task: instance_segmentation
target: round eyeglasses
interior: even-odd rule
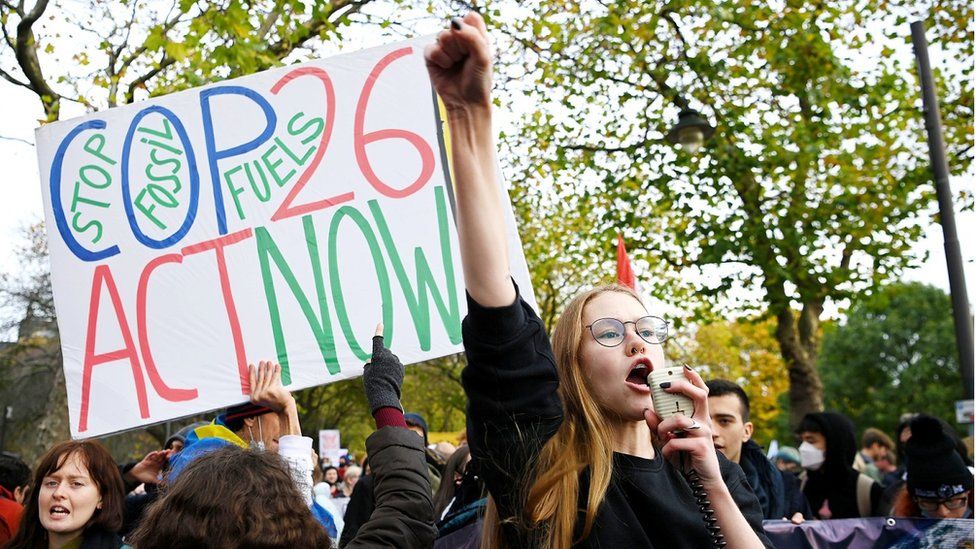
[[[614,318],[605,318],[599,319],[587,326],[595,340],[600,344],[606,347],[614,347],[622,343],[626,337],[626,324],[633,324],[636,332],[639,337],[648,343],[655,344],[662,344],[668,338],[668,322],[660,317],[652,316],[646,316],[634,321],[625,322]]]

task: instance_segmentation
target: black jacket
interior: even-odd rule
[[[468,364],[462,373],[462,382],[469,400],[467,425],[473,465],[477,466],[504,522],[503,533],[508,548],[539,546],[541,531],[526,523],[521,503],[527,480],[524,473],[532,470],[540,449],[558,429],[563,419],[562,407],[557,391],[559,382],[552,350],[541,321],[532,309],[520,298],[508,307],[487,309],[475,302],[468,296],[468,313],[462,328]],[[705,547],[710,540],[688,483],[659,453],[651,460],[615,453],[611,483],[588,538],[579,547]],[[723,476],[733,497],[758,536],[769,546],[762,529],[761,509],[740,468],[719,455]],[[581,497],[585,496],[588,479],[585,471],[581,479]]]
[[[407,548],[428,548],[432,546],[436,533],[430,487],[425,458],[423,440],[410,430],[396,427],[386,427],[373,433],[365,442],[372,471],[372,493],[375,499],[375,507],[369,518],[360,526],[353,539],[347,541],[345,547],[355,549],[384,547]]]
[[[805,519],[813,519],[811,509],[802,492],[799,479],[792,473],[781,471],[768,459],[760,446],[750,439],[742,447],[739,463],[762,508],[764,519],[773,519],[790,518],[799,511]]]
[[[813,420],[820,428],[820,432],[826,439],[825,460],[821,468],[815,471],[807,471],[803,492],[817,518],[857,518],[861,516],[857,503],[857,484],[860,473],[852,467],[857,447],[854,425],[847,417],[835,412],[808,413],[804,420]],[[883,490],[876,481],[872,486],[870,493],[872,513],[867,516],[876,516]],[[826,499],[831,517],[820,517],[819,512]]]

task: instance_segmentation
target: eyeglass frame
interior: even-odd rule
[[[669,339],[669,321],[661,317],[654,315],[646,315],[634,321],[623,321],[619,319],[611,317],[606,317],[598,319],[589,325],[585,326],[589,331],[594,340],[602,346],[609,348],[618,347],[626,338],[626,328],[627,324],[633,324],[635,333],[644,341],[649,344],[662,344]],[[593,332],[593,326],[598,323],[605,320],[610,320],[619,323],[623,328],[623,335],[618,343],[612,345],[608,345],[602,342]],[[663,338],[659,341],[651,341],[641,335],[637,328],[637,323],[647,318],[656,319],[662,322],[664,326],[665,334]]]
[[[913,497],[920,509],[929,512],[938,510],[939,507],[944,505],[948,510],[957,510],[964,507],[968,504],[969,496],[968,492],[947,498],[942,499]],[[951,506],[949,502],[953,502]],[[931,508],[926,507],[931,505]],[[923,504],[923,499],[925,503]]]

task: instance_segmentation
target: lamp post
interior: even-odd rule
[[[696,153],[700,148],[706,139],[710,138],[716,130],[702,116],[698,111],[690,108],[684,108],[679,114],[678,120],[665,137],[668,142],[679,145],[681,149],[690,154]]]

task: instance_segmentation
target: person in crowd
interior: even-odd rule
[[[854,425],[847,417],[835,412],[808,413],[801,421],[797,431],[802,443],[799,448],[802,465],[805,471],[801,478],[804,493],[816,517],[822,519],[833,519],[877,516],[882,493],[882,488],[875,480],[853,469],[854,456],[857,450]]]
[[[253,451],[231,444],[201,455],[188,464],[168,487],[162,499],[151,508],[131,537],[131,545],[137,549],[213,547],[217,548],[252,547],[291,549],[313,549],[331,546],[331,542],[326,530],[314,517],[294,483],[287,465],[276,455],[269,452]]]
[[[269,549],[296,549],[333,546],[327,532],[318,524],[305,503],[305,495],[294,481],[294,474],[281,458],[269,452],[249,451],[239,444],[225,444],[219,449],[204,454],[184,466],[163,498],[154,506],[133,536],[133,548],[138,549],[209,547],[261,547]],[[378,547],[426,548],[431,546],[436,533],[421,439],[407,429],[399,402],[404,370],[398,358],[383,346],[382,328],[378,327],[374,338],[372,359],[364,368],[363,385],[377,429],[365,442],[375,471],[376,510],[347,545],[356,549]],[[290,446],[294,435],[280,435],[279,444]],[[193,447],[189,443],[184,453]]]
[[[788,519],[798,524],[813,516],[800,488],[800,480],[791,473],[780,471],[766,456],[762,448],[751,439],[754,427],[751,421],[749,399],[744,390],[734,382],[720,379],[706,381],[709,410],[711,414],[714,446],[729,460],[740,465],[763,510],[764,519]]]
[[[797,448],[789,446],[780,447],[773,459],[774,463],[779,470],[798,476],[802,473],[803,469],[801,464],[800,454]]]
[[[371,474],[359,475],[353,485],[346,486],[345,478],[336,497],[341,498],[347,497],[348,501],[343,518],[344,524],[344,531],[339,544],[343,548],[350,540],[354,538],[358,530],[372,514],[375,508],[374,493],[374,480]],[[428,425],[421,414],[413,412],[407,412],[403,414],[407,428],[421,437],[424,449],[429,479],[432,487],[431,496],[437,493],[440,485],[443,467],[443,461],[440,456],[428,447]],[[369,467],[367,462],[363,467]]]
[[[123,482],[117,465],[108,451],[99,443],[91,441],[66,441],[57,444],[42,456],[34,473],[18,532],[5,547],[9,549],[24,549],[77,547],[81,549],[118,549],[123,542],[117,533],[123,521]]]
[[[347,467],[345,473],[341,486],[342,497],[350,497],[356,485],[360,480],[362,473],[362,468],[358,466],[353,465]]]
[[[709,500],[715,523],[730,547],[759,547],[768,542],[762,530],[762,511],[740,468],[717,454],[712,443],[705,384],[690,368],[664,391],[688,395],[696,405],[692,417],[680,415],[662,421],[654,412],[646,375],[665,364],[662,345],[667,333],[662,321],[650,317],[634,291],[618,286],[587,291],[572,301],[556,325],[551,345],[539,316],[521,299],[511,278],[502,188],[497,181],[491,117],[491,56],[483,19],[474,11],[452,23],[425,52],[429,76],[445,106],[451,131],[458,234],[469,308],[461,328],[468,361],[461,379],[468,398],[467,428],[472,458],[490,493],[482,540],[482,547],[703,547],[714,541],[695,500],[695,491]],[[682,473],[693,470],[699,479],[694,492]],[[657,434],[664,446],[655,449],[651,434]]]
[[[854,469],[869,476],[879,483],[882,483],[882,475],[875,463],[878,457],[883,453],[889,451],[893,451],[895,446],[891,438],[882,431],[875,428],[869,428],[864,431],[861,440],[861,450],[855,455]]]
[[[322,479],[320,483],[316,484],[313,488],[317,497],[322,496],[333,498],[337,497],[337,492],[339,488],[339,479],[338,470],[335,466],[329,465],[322,470]]]
[[[0,455],[0,547],[16,534],[20,524],[24,501],[29,487],[30,469],[17,455],[4,451]]]
[[[426,451],[426,457],[428,465],[428,472],[430,476],[433,492],[431,493],[436,493],[439,488],[445,461],[440,455],[430,448],[428,425],[423,417],[418,413],[404,413],[408,427],[423,438]]]
[[[458,536],[469,539],[479,536],[480,525],[477,521],[483,515],[487,501],[487,492],[484,484],[474,467],[470,465],[470,448],[463,445],[454,453],[445,466],[445,476],[434,501],[435,516],[439,518],[437,525],[439,542],[446,548],[455,545],[448,540],[456,540]],[[467,535],[462,531],[467,530]]]
[[[261,361],[257,366],[249,365],[249,385],[251,393],[249,402],[228,408],[226,412],[217,416],[212,422],[193,429],[186,435],[184,449],[172,457],[167,476],[168,483],[174,481],[186,466],[205,454],[229,445],[234,445],[242,448],[278,453],[282,437],[295,437],[296,441],[302,437],[295,399],[281,382],[281,365],[268,361]],[[338,536],[335,517],[314,500],[312,479],[313,459],[305,460],[288,460],[293,479],[313,513],[330,535]],[[308,452],[310,459],[312,452],[310,448]]]
[[[894,516],[936,518],[973,518],[973,494],[974,478],[972,470],[966,465],[964,458],[960,453],[954,436],[946,431],[946,426],[936,418],[921,413],[911,421],[911,437],[905,443],[907,478],[906,485],[896,498],[892,512]]]
[[[465,471],[470,460],[470,449],[463,447],[453,453],[451,457],[447,460],[441,485],[433,500],[435,517],[442,520],[449,510],[454,499],[455,493],[460,486],[464,476]]]
[[[898,468],[896,455],[894,450],[881,452],[875,460],[875,464],[882,476],[882,486],[887,486],[886,482],[889,477],[889,475],[896,472]]]
[[[434,445],[433,449],[437,454],[440,460],[444,462],[446,469],[446,463],[456,451],[458,447],[447,441],[440,441]]]

